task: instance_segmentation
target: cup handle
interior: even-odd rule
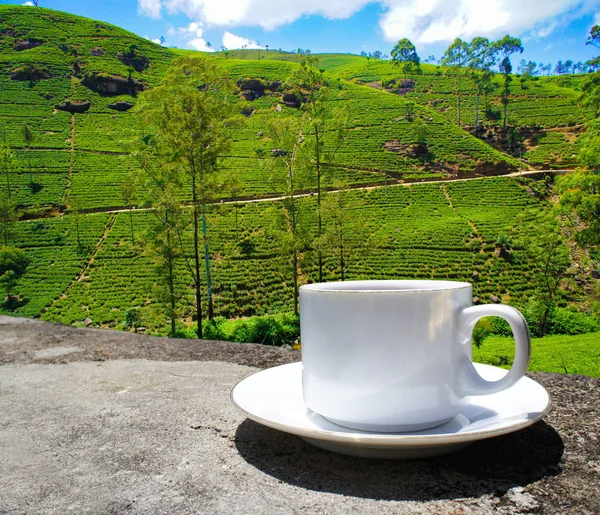
[[[487,316],[498,316],[506,320],[511,327],[515,340],[516,350],[513,365],[507,374],[502,378],[496,381],[487,381],[478,374],[470,358],[470,352],[464,358],[461,365],[461,391],[464,396],[493,394],[509,387],[521,378],[527,370],[529,364],[531,352],[531,345],[530,336],[526,321],[521,313],[514,308],[506,305],[491,305],[465,307],[460,313],[459,320],[459,336],[464,345],[471,345],[472,331],[477,321],[481,318]]]

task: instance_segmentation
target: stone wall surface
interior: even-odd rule
[[[73,328],[37,321],[0,317],[0,513],[465,513],[600,513],[600,380],[585,377],[550,374],[529,374],[548,389],[553,399],[553,410],[543,421],[516,433],[481,441],[455,454],[426,460],[400,461],[369,460],[337,455],[316,449],[294,436],[263,427],[239,414],[228,399],[231,388],[240,380],[262,368],[299,360],[299,353],[265,346],[157,338],[120,332]]]

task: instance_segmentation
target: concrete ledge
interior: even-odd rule
[[[479,442],[456,454],[429,460],[397,462],[355,459],[315,449],[298,438],[260,426],[240,415],[229,402],[229,392],[236,382],[264,366],[299,358],[298,353],[258,346],[159,339],[114,332],[76,329],[41,322],[0,319],[0,450],[0,513],[249,513],[349,513],[600,513],[600,435],[599,380],[578,376],[531,374],[553,395],[554,409],[544,421],[517,433]],[[170,361],[152,356],[172,351],[176,358]],[[246,349],[255,361],[255,367],[237,363],[249,360]]]

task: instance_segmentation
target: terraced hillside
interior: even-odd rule
[[[576,139],[583,129],[583,124],[592,116],[592,112],[579,103],[580,85],[585,75],[565,75],[556,77],[536,77],[521,81],[516,76],[512,82],[508,125],[516,127],[522,142],[521,148],[512,150],[513,155],[524,158],[528,166],[542,168],[570,168],[576,164],[575,156],[578,150]],[[429,64],[422,64],[422,74],[408,76],[408,89],[402,89],[403,79],[398,68],[391,67],[389,61],[346,54],[320,54],[321,66],[328,71],[350,81],[404,96],[409,100],[436,110],[452,123],[456,123],[457,116],[456,107],[455,75],[453,69]],[[502,105],[500,99],[502,77],[496,76],[493,81],[495,91],[481,101],[480,123],[486,128],[480,134],[483,140],[506,150],[506,142],[497,129],[501,126]],[[474,83],[465,75],[461,84],[461,120],[464,128],[474,133],[476,95]],[[262,58],[295,62],[301,60],[302,55],[262,51]],[[234,55],[257,59],[258,51],[235,51]]]
[[[141,130],[135,108],[138,92],[158,84],[169,63],[182,52],[163,48],[110,25],[46,9],[0,6],[0,128],[16,159],[0,173],[0,188],[15,200],[24,220],[15,224],[9,242],[28,251],[33,261],[16,288],[24,303],[12,313],[77,324],[89,319],[102,326],[122,326],[127,308],[141,306],[148,330],[160,330],[165,319],[155,305],[155,270],[141,243],[152,219],[151,211],[134,211],[134,242],[130,239],[129,211],[115,212],[124,205],[119,186],[137,166],[123,142]],[[474,281],[476,295],[484,302],[495,299],[520,305],[541,289],[540,266],[529,257],[521,240],[527,224],[538,217],[547,206],[517,179],[484,177],[518,171],[520,162],[452,123],[450,79],[433,73],[419,77],[414,91],[405,98],[367,85],[395,73],[387,63],[362,63],[363,59],[351,56],[323,56],[323,65],[334,94],[333,103],[347,112],[347,137],[336,157],[336,167],[328,186],[339,176],[353,189],[341,194],[354,214],[349,223],[356,238],[369,240],[348,266],[347,278],[443,278]],[[222,190],[223,203],[211,205],[208,220],[217,314],[234,317],[292,310],[290,279],[280,256],[275,227],[281,218],[281,201],[228,203],[231,191]],[[220,60],[238,86],[238,109],[246,115],[244,125],[231,130],[232,148],[222,165],[222,176],[235,176],[240,187],[236,197],[246,200],[273,197],[280,193],[271,180],[268,163],[273,153],[266,126],[299,113],[283,101],[282,82],[296,69],[295,56],[273,53],[260,61],[249,59],[250,53],[238,52],[233,55],[208,56]],[[182,260],[177,275],[182,290],[181,317],[190,322],[191,279]],[[407,151],[415,143],[414,118],[426,124],[429,151],[426,160]],[[316,280],[315,252],[307,247],[298,269],[304,282]],[[509,237],[514,247],[509,257],[498,252],[495,241],[501,236]],[[340,278],[335,256],[326,256],[327,279]],[[532,111],[551,97],[552,81],[542,80],[544,102],[532,102]],[[408,183],[481,176],[474,181],[428,184]],[[301,208],[310,218],[315,200],[309,194],[301,200]],[[575,89],[556,86],[557,98],[576,98]],[[29,148],[22,137],[23,123],[33,128],[34,139]],[[447,89],[447,110],[432,101]],[[411,97],[417,100],[412,118],[406,115]],[[256,90],[252,101],[244,100],[250,84]],[[574,290],[568,300],[576,303],[582,293]],[[571,148],[557,150],[562,159]]]

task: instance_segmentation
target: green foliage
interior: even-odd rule
[[[558,335],[532,339],[532,352],[529,370],[533,372],[546,372],[580,374],[595,377],[600,377],[600,332],[574,336]],[[511,338],[489,337],[480,348],[473,348],[473,360],[505,368],[510,368],[514,354],[514,342]]]
[[[141,324],[141,316],[139,308],[129,308],[125,313],[125,318],[124,325],[126,328],[133,329],[136,333],[138,328]]]
[[[420,64],[420,58],[416,52],[416,48],[412,42],[406,38],[399,40],[390,52],[392,66],[399,66],[405,78],[403,86],[406,95],[407,84],[406,79],[408,74],[418,74],[423,73]]]
[[[0,248],[0,283],[6,288],[7,296],[10,297],[18,279],[23,275],[31,262],[31,258],[21,249],[14,247],[5,247]]]
[[[299,318],[295,315],[281,313],[276,315],[259,317],[252,317],[245,319],[227,320],[223,318],[217,318],[211,323],[205,325],[205,339],[222,340],[244,343],[256,343],[275,346],[290,345],[298,339],[300,333]]]
[[[554,190],[560,196],[557,208],[558,213],[564,215],[573,223],[576,216],[582,223],[575,226],[577,231],[576,238],[579,243],[586,248],[592,250],[600,246],[600,175],[591,171],[578,171],[562,176],[557,180]]]

